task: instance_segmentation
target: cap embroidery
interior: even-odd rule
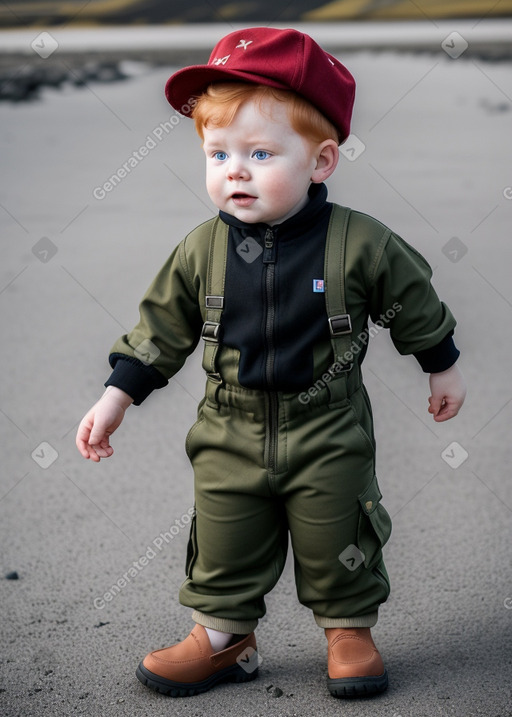
[[[231,55],[228,55],[221,58],[215,58],[212,62],[211,64],[216,65],[225,65],[227,62],[230,56]]]
[[[241,39],[235,49],[241,49],[246,50],[247,48],[253,41],[251,40],[248,41]]]

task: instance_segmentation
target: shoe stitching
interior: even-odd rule
[[[207,660],[209,656],[205,654],[201,647],[200,643],[196,636],[191,632],[188,637],[192,637],[196,643],[196,647],[200,653],[199,656],[186,659],[183,658],[179,659],[172,659],[163,657],[156,654],[157,651],[150,653],[150,657],[154,660],[164,665],[177,665],[186,664],[203,660]],[[168,648],[163,648],[162,651],[170,650],[175,647],[183,643],[178,643]]]
[[[356,640],[372,647],[374,647],[373,643],[368,639],[355,635],[346,635],[340,634],[333,639],[330,644],[333,646],[342,640]]]
[[[354,664],[370,662],[373,660],[378,652],[376,648],[368,641],[359,637],[351,635],[340,635],[334,639],[329,647],[333,661],[338,664]],[[367,648],[371,650],[371,654],[367,657],[356,659],[347,659],[337,658],[334,652],[334,647],[343,640],[348,640],[346,639],[354,640],[362,643]]]

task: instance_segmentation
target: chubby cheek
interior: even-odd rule
[[[265,190],[266,196],[276,204],[281,203],[285,205],[289,203],[295,204],[298,198],[307,192],[309,182],[304,175],[298,177],[288,173],[280,173],[275,175],[266,182]]]
[[[209,195],[212,201],[217,204],[217,203],[222,195],[222,184],[223,186],[222,178],[219,174],[210,168],[208,168],[206,174],[206,188]]]

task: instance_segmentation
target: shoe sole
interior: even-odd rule
[[[226,668],[212,675],[205,680],[193,683],[181,683],[166,679],[147,670],[141,662],[136,671],[136,676],[142,684],[164,695],[172,697],[182,697],[193,696],[208,691],[217,684],[221,682],[230,682],[241,683],[254,680],[258,675],[258,668],[251,672],[247,672],[237,664]]]
[[[331,695],[339,698],[368,697],[385,691],[388,686],[388,675],[386,670],[382,675],[378,676],[357,677],[349,678],[328,678],[327,683]]]

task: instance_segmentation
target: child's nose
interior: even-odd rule
[[[226,169],[227,177],[229,180],[246,179],[249,177],[249,172],[245,164],[242,160],[238,158],[232,157],[230,160]]]

